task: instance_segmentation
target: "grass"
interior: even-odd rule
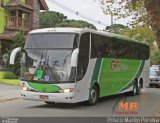
[[[4,77],[6,73],[7,75],[7,72],[0,72],[0,81],[1,83]]]
[[[18,79],[2,79],[2,80],[1,84],[2,83],[13,85],[20,85],[20,80]]]
[[[1,71],[0,74],[0,83],[4,83],[14,85],[20,85],[20,80],[18,79],[4,79],[4,78],[6,74],[10,74],[12,72],[6,71]]]

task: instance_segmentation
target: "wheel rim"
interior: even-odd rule
[[[136,87],[135,84],[133,90],[134,94],[136,94]]]
[[[95,103],[97,99],[97,94],[96,90],[92,90],[91,93],[91,103]]]
[[[140,95],[141,91],[141,85],[139,83],[138,88],[138,92]]]

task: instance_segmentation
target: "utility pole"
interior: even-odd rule
[[[111,11],[111,31],[113,31],[113,15]]]

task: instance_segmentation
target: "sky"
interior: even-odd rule
[[[94,25],[95,25],[98,30],[102,30],[105,29],[106,26],[110,26],[111,24],[111,16],[109,15],[105,15],[99,4],[99,0],[45,0],[48,6],[50,11],[54,11],[62,13],[66,16],[67,16],[68,19],[83,20],[93,24]],[[127,20],[123,19],[122,19],[115,22],[113,23],[119,23],[125,25],[127,25]],[[89,18],[89,20],[84,18],[80,17],[82,16],[86,16],[85,17]],[[89,21],[92,19],[96,21],[96,22]]]

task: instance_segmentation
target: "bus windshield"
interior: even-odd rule
[[[29,35],[25,44],[25,48],[32,48],[36,49],[41,48],[49,49],[58,48],[73,48],[77,47],[77,38],[78,36],[76,34],[72,33],[34,33],[36,34],[32,33],[34,34],[29,34]]]
[[[46,82],[46,81],[53,82],[70,82],[75,80],[75,75],[73,75],[73,70],[71,66],[71,59],[72,53],[75,47],[75,42],[77,42],[76,34],[67,34],[69,35],[63,34],[34,34],[29,36],[26,42],[25,47],[25,51],[27,51],[23,54],[22,61],[22,80],[30,80]]]

